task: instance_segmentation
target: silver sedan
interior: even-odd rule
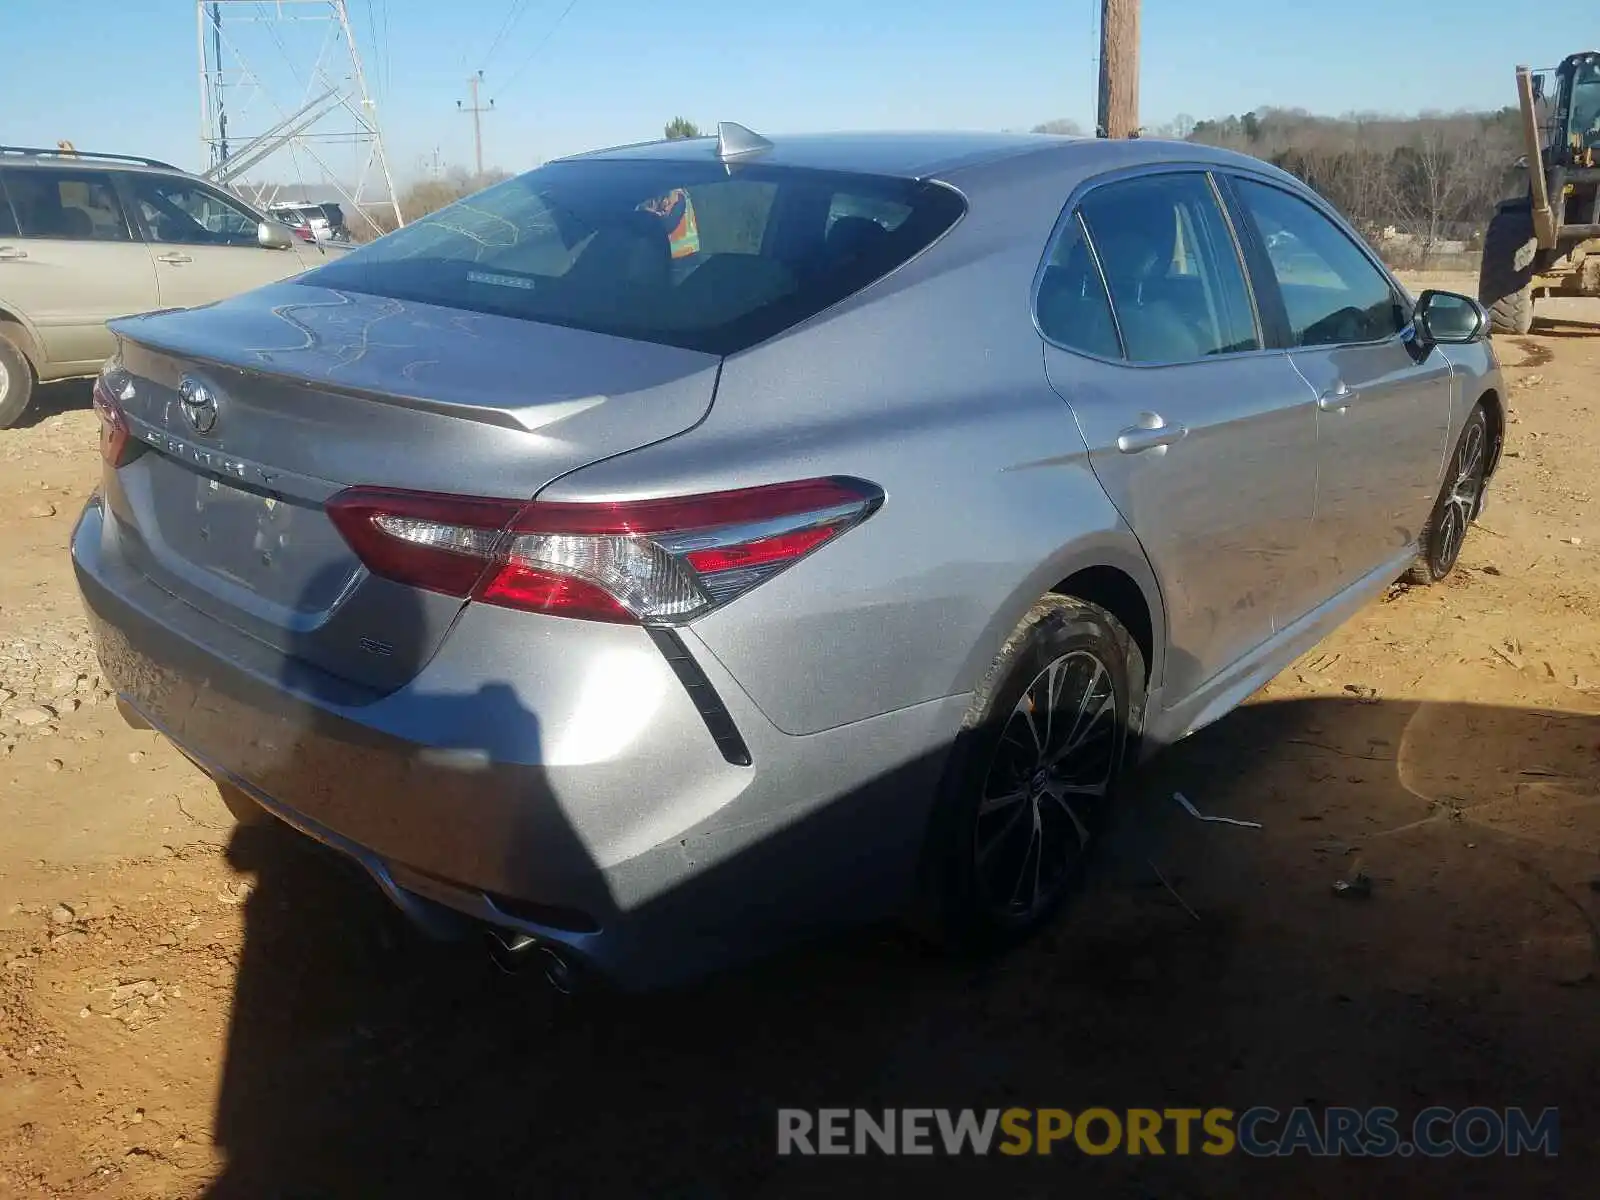
[[[621,148],[546,164],[302,276],[206,308],[117,321],[118,352],[96,385],[105,481],[76,528],[71,550],[104,665],[131,718],[161,730],[215,778],[242,816],[269,814],[353,856],[418,923],[443,936],[488,933],[502,961],[652,987],[845,921],[904,916],[955,944],[1005,944],[1041,926],[1072,892],[1123,774],[1141,757],[1218,719],[1400,575],[1431,583],[1451,572],[1501,451],[1505,393],[1477,302],[1448,293],[1407,294],[1357,235],[1305,185],[1257,160],[1188,144],[990,135],[761,137],[731,124],[714,137]]]

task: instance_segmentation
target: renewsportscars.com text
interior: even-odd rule
[[[777,1116],[777,1149],[780,1156],[937,1155],[955,1156],[1085,1154],[1246,1156],[1259,1157],[1420,1157],[1558,1156],[1559,1110],[1547,1108],[1535,1114],[1520,1108],[1426,1108],[1407,1119],[1395,1108],[1250,1108],[1241,1112],[1226,1108],[1109,1109],[1101,1106],[1082,1110],[1013,1108],[1003,1109],[780,1109]]]

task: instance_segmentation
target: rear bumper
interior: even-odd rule
[[[115,519],[91,501],[73,535],[72,557],[105,674],[126,704],[213,776],[238,787],[293,827],[355,858],[412,918],[438,936],[464,935],[483,923],[528,934],[627,986],[646,987],[685,979],[775,939],[843,919],[884,915],[911,893],[927,812],[946,747],[967,705],[954,696],[805,738],[778,732],[687,630],[683,643],[749,749],[750,765],[731,763],[675,665],[645,631],[468,606],[434,658],[404,687],[379,697],[304,667],[162,590],[122,559]]]

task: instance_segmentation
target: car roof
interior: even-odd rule
[[[1254,157],[1196,143],[1155,139],[1118,140],[1045,134],[965,132],[844,132],[778,135],[765,138],[770,146],[744,160],[766,165],[875,174],[913,178],[941,178],[1031,155],[1049,159],[1048,170],[1076,167],[1090,172],[1115,166],[1177,161],[1246,167],[1276,175],[1277,169]],[[715,159],[717,139],[710,136],[633,144],[577,154],[558,161],[683,161]]]
[[[156,160],[144,160],[129,156],[124,157],[82,152],[76,154],[60,153],[9,153],[0,147],[0,165],[7,169],[64,169],[77,171],[92,170],[178,175],[198,179],[202,177],[179,167]]]
[[[1072,139],[1037,133],[935,132],[848,132],[777,135],[769,138],[772,147],[752,158],[763,164],[910,177],[940,175],[964,166],[1003,159],[1054,147]],[[577,154],[565,160],[655,160],[674,161],[715,159],[717,140],[715,136],[639,143]]]

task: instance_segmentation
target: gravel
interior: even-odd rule
[[[33,738],[51,736],[55,721],[111,698],[99,671],[86,621],[82,617],[40,619],[22,609],[6,611],[8,629],[0,627],[0,733]]]

